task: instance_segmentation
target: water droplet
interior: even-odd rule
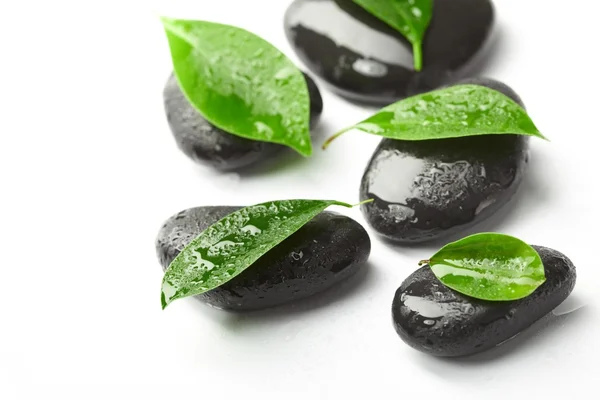
[[[255,121],[254,126],[258,133],[263,136],[267,138],[271,138],[274,134],[274,133],[270,126],[260,121]]]
[[[227,240],[223,240],[209,247],[207,254],[210,257],[223,256],[228,254],[234,249],[239,246],[243,246],[243,243],[239,243]],[[209,263],[213,265],[208,269],[212,269],[215,264]],[[206,259],[202,261],[207,262]]]
[[[167,302],[175,295],[176,291],[176,290],[170,283],[165,281],[162,286],[162,291],[164,294],[165,298]]]
[[[262,230],[255,226],[250,224],[247,225],[241,228],[241,231],[244,233],[248,233],[253,236],[260,234],[262,231]]]
[[[463,313],[468,314],[473,314],[475,312],[475,308],[471,305],[469,304],[465,304],[463,308]]]
[[[294,75],[295,71],[295,69],[290,66],[291,67],[285,67],[277,71],[274,77],[278,85],[282,86],[289,82],[290,78]]]

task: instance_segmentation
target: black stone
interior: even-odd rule
[[[422,267],[407,278],[396,292],[392,306],[393,323],[398,334],[407,344],[416,349],[432,355],[453,357],[470,355],[495,347],[516,335],[550,312],[565,300],[574,288],[576,280],[576,269],[570,260],[560,252],[545,247],[533,246],[540,255],[544,265],[547,280],[532,295],[520,300],[509,302],[492,302],[475,299],[461,294],[443,285],[435,276],[429,266]]]
[[[236,136],[218,128],[207,121],[188,101],[181,90],[175,77],[171,75],[164,89],[163,95],[166,114],[172,132],[179,148],[189,157],[199,163],[212,166],[221,170],[231,170],[244,167],[266,158],[271,155],[287,148],[278,144],[256,141]],[[304,74],[309,92],[310,102],[310,124],[312,129],[317,124],[323,109],[323,102],[317,85],[308,75]]]
[[[197,297],[202,301],[219,308],[243,311],[266,308],[305,298],[320,292],[353,275],[365,264],[370,253],[370,240],[368,234],[361,225],[352,219],[334,212],[324,211],[292,235],[268,252],[242,273],[223,285]],[[212,206],[188,209],[170,218],[161,229],[156,240],[156,251],[161,264],[164,270],[186,245],[202,231],[226,215],[241,207]]]
[[[452,81],[468,75],[485,53],[485,48],[494,23],[494,9],[490,0],[435,0],[432,20],[424,38],[423,49],[423,69],[416,73],[413,66],[412,45],[398,32],[366,11],[352,0],[295,0],[285,14],[285,29],[288,40],[299,57],[311,71],[326,81],[336,93],[354,100],[384,104],[388,104],[405,97],[437,88]]]
[[[415,243],[435,240],[456,233],[489,217],[506,203],[519,187],[528,161],[528,136],[507,134],[421,141],[408,141],[383,139],[377,148],[363,176],[360,189],[360,200],[375,199],[370,203],[360,206],[367,221],[378,233],[391,240],[402,243]],[[522,105],[521,100],[513,90],[500,82],[482,78],[465,80],[459,83],[479,84],[500,91]]]

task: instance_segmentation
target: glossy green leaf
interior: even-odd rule
[[[436,277],[445,285],[461,293],[478,299],[494,301],[510,301],[527,297],[545,282],[545,273],[543,264],[539,255],[531,246],[516,238],[507,235],[495,233],[483,233],[470,236],[446,245],[427,261]]]
[[[161,299],[163,308],[176,299],[201,294],[217,287],[237,276],[267,252],[299,229],[327,207],[333,205],[352,207],[351,205],[333,200],[282,200],[246,207],[230,214],[209,227],[187,245],[171,263],[163,278]]]
[[[327,140],[322,148],[326,148],[335,138],[352,129],[357,129],[367,133],[393,139],[414,141],[496,134],[516,134],[534,136],[545,139],[523,108],[511,99],[498,91],[480,85],[457,85],[407,98],[386,107],[367,119],[336,134]]]
[[[254,140],[277,143],[291,147],[304,156],[311,156],[312,150],[309,127],[310,118],[308,89],[303,75],[285,55],[267,41],[241,28],[209,22],[162,18],[163,23],[170,47],[175,75],[185,96],[201,115],[214,125],[235,135]]]
[[[412,44],[413,48],[414,67],[416,71],[422,70],[422,46],[423,38],[431,20],[433,9],[433,0],[352,0],[379,19],[398,31]]]

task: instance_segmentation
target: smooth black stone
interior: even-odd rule
[[[374,199],[372,203],[361,206],[364,216],[373,229],[388,239],[402,243],[416,243],[437,240],[474,225],[487,218],[502,207],[519,188],[528,160],[528,149],[529,137],[508,134],[421,141],[408,141],[385,139],[381,141],[367,167],[361,182],[360,193],[361,200]],[[463,80],[459,83],[479,84],[500,91],[522,105],[520,98],[511,88],[499,82],[483,78]]]
[[[437,356],[465,356],[484,351],[501,344],[519,333],[550,312],[565,300],[574,288],[576,281],[576,269],[570,260],[560,252],[542,246],[532,246],[540,255],[544,265],[547,280],[532,295],[520,300],[509,302],[492,302],[475,299],[461,294],[443,285],[435,276],[429,266],[422,267],[407,278],[396,292],[392,306],[393,323],[397,333],[408,345],[422,352]]]
[[[218,308],[243,311],[267,308],[315,295],[355,274],[366,262],[370,253],[370,239],[363,227],[351,218],[332,212],[324,211],[296,232],[267,253],[242,273],[223,285],[197,297],[201,300]],[[212,206],[194,208],[183,211],[167,220],[159,232],[156,242],[157,255],[164,270],[186,245],[202,231],[226,215],[241,207]]]
[[[166,84],[163,94],[165,110],[172,133],[179,148],[189,157],[199,163],[212,166],[221,170],[231,170],[241,168],[267,158],[271,155],[288,148],[282,145],[272,143],[256,141],[236,136],[218,128],[210,123],[190,104],[181,90],[175,77],[171,75]],[[323,102],[317,85],[308,75],[304,74],[307,84],[310,100],[310,123],[311,129],[315,127],[323,110]]]
[[[423,42],[423,70],[415,72],[411,44],[398,32],[366,11],[351,0],[295,0],[287,10],[284,23],[286,35],[294,50],[311,71],[326,81],[335,92],[352,100],[388,104],[405,97],[432,90],[469,74],[469,70],[476,66],[483,55],[494,23],[494,8],[490,0],[434,0],[433,16]]]

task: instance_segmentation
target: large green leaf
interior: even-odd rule
[[[309,127],[310,118],[308,89],[303,75],[285,55],[272,45],[261,38],[241,28],[209,22],[162,18],[170,48],[175,74],[183,92],[192,105],[212,124],[232,134],[253,140],[277,143],[291,147],[304,156],[310,156],[312,152]]]
[[[163,308],[176,299],[201,294],[217,287],[237,276],[267,252],[295,232],[330,205],[353,206],[333,200],[282,200],[246,207],[230,214],[209,227],[187,245],[171,263],[163,278],[161,299]]]
[[[445,285],[459,292],[475,298],[494,301],[508,301],[520,299],[528,296],[545,282],[545,270],[540,256],[531,246],[516,238],[506,235],[495,233],[483,233],[470,236],[446,245],[427,261],[436,277]]]
[[[422,70],[422,44],[424,35],[429,25],[432,16],[433,8],[433,0],[352,0],[356,3],[372,14],[398,31],[412,44],[413,48],[414,67],[416,71]]]
[[[327,147],[333,139],[352,129],[356,129],[372,134],[393,139],[414,141],[496,134],[515,134],[535,136],[545,139],[524,109],[510,98],[498,91],[480,85],[465,84],[457,85],[407,98],[386,107],[367,119],[336,134],[327,140],[323,147]]]

